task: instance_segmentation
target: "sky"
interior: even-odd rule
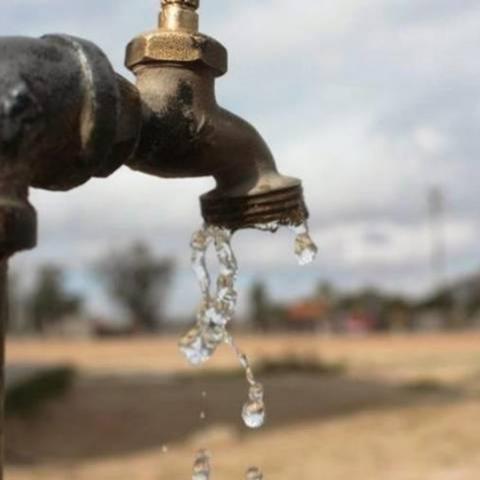
[[[480,165],[476,157],[480,149],[480,64],[477,60],[480,41],[480,2],[473,0],[337,0],[333,2],[277,0],[201,0],[201,30],[222,42],[229,49],[230,69],[216,84],[220,104],[251,121],[269,143],[282,173],[302,178],[311,214],[310,227],[319,247],[319,257],[313,266],[299,269],[293,255],[293,235],[286,230],[274,236],[260,232],[239,232],[233,241],[239,259],[241,299],[245,306],[249,284],[255,279],[266,281],[273,297],[285,301],[309,295],[320,281],[330,281],[343,290],[371,286],[418,296],[432,287],[427,196],[431,187],[441,188],[445,196],[445,232],[449,279],[471,273],[479,269],[480,203],[477,198]],[[86,292],[93,312],[107,308],[101,289],[88,272],[95,260],[110,249],[119,249],[136,240],[147,240],[159,255],[175,257],[178,269],[168,310],[174,314],[189,314],[199,297],[188,266],[190,233],[201,223],[198,196],[213,187],[213,180],[169,180],[150,177],[124,168],[106,180],[97,180],[66,194],[32,191],[32,199],[40,215],[39,249],[19,255],[14,262],[16,271],[30,279],[37,265],[51,261],[69,268],[68,286]],[[117,71],[134,80],[123,66],[124,47],[134,36],[155,26],[159,0],[3,0],[0,27],[2,35],[40,35],[46,33],[68,33],[92,40],[106,52]]]

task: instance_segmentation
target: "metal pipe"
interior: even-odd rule
[[[8,293],[7,274],[8,264],[6,256],[0,259],[0,480],[3,480],[4,455],[5,447],[5,334],[8,317],[8,307],[7,303]]]
[[[141,119],[141,105],[136,88],[116,74],[105,56],[98,47],[87,41],[67,36],[52,35],[37,39],[18,37],[5,37],[0,39],[0,251],[10,255],[18,251],[33,248],[36,243],[36,214],[28,199],[29,186],[53,190],[67,190],[78,186],[95,176],[107,176],[118,168],[133,152],[137,143]]]
[[[79,186],[94,176],[107,176],[117,169],[133,152],[137,144],[142,116],[137,89],[115,73],[103,53],[92,43],[72,37],[55,35],[36,39],[21,37],[0,38],[0,480],[3,478],[4,425],[4,407],[5,331],[7,320],[7,259],[16,252],[32,248],[36,245],[36,212],[28,200],[29,186],[53,190],[66,190]]]

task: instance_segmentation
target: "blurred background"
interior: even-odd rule
[[[215,478],[241,478],[250,463],[263,467],[266,479],[301,479],[464,480],[477,479],[480,468],[480,431],[476,426],[480,411],[480,226],[477,194],[480,110],[477,51],[480,40],[480,5],[478,0],[338,0],[334,2],[271,0],[201,1],[201,30],[226,44],[230,55],[230,73],[217,82],[218,102],[252,122],[269,142],[282,172],[302,178],[311,212],[310,226],[320,254],[313,266],[299,268],[293,254],[293,233],[238,232],[233,243],[240,264],[238,317],[233,327],[243,349],[250,355],[268,392],[269,421],[264,431],[251,433],[241,425],[239,413],[247,391],[233,354],[224,349],[205,369],[191,370],[177,350],[177,340],[193,321],[200,294],[189,265],[191,233],[201,224],[198,197],[214,186],[212,180],[162,180],[123,169],[107,180],[96,180],[66,195],[36,191],[31,195],[40,215],[40,247],[13,260],[10,290],[11,313],[8,344],[7,441],[7,479],[143,480],[189,478],[195,449],[205,446],[213,450]],[[154,28],[160,0],[83,0],[12,0],[2,2],[1,35],[73,34],[96,42],[108,55],[118,72],[133,80],[123,65],[124,47],[136,34]]]

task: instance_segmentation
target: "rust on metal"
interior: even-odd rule
[[[308,217],[308,211],[304,200],[302,187],[300,185],[281,190],[277,190],[264,194],[240,197],[223,197],[210,194],[206,194],[201,197],[201,208],[206,224],[220,226],[235,231],[239,229],[252,228],[272,224],[275,228],[280,226],[299,225],[305,222]]]

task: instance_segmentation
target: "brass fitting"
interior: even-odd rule
[[[199,17],[196,11],[199,7],[199,0],[162,0],[162,9],[159,18],[159,25],[160,29],[177,31],[182,30],[188,32],[198,32],[199,24]]]
[[[143,65],[162,62],[169,63],[199,64],[210,68],[217,77],[225,74],[228,69],[228,58],[227,51],[223,45],[209,36],[199,33],[199,19],[196,10],[199,5],[199,0],[163,0],[158,29],[143,34],[133,40],[127,47],[126,64],[127,68],[134,71]]]

